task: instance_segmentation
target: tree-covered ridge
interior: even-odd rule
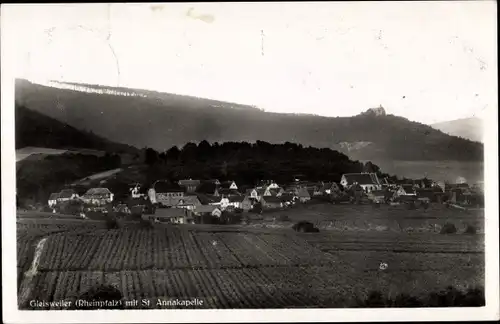
[[[114,143],[93,133],[75,128],[45,115],[27,108],[15,102],[15,141],[16,149],[30,146],[35,147],[62,149],[90,149],[106,151],[118,153],[130,153],[134,154],[138,152],[136,148],[123,144]]]
[[[325,148],[304,147],[303,145],[287,142],[283,144],[272,144],[260,140],[255,143],[241,142],[227,142],[220,144],[216,142],[211,144],[207,141],[202,141],[197,144],[190,142],[180,148],[174,146],[164,152],[158,152],[151,148],[145,150],[145,163],[150,166],[150,182],[154,178],[183,179],[208,179],[233,180],[240,184],[252,186],[261,180],[271,179],[281,183],[291,182],[298,178],[314,181],[340,181],[342,174],[346,173],[367,172],[377,172],[381,175],[379,167],[369,162],[365,164],[350,160],[348,156],[340,152]]]
[[[139,147],[151,147],[157,150],[164,150],[175,145],[182,146],[189,142],[198,142],[204,140],[211,142],[245,141],[253,143],[258,140],[274,143],[294,142],[307,146],[320,147],[342,150],[354,159],[365,160],[440,161],[444,160],[465,161],[483,161],[483,144],[448,135],[427,125],[410,121],[404,118],[391,115],[376,116],[367,114],[350,117],[327,117],[307,115],[271,113],[241,105],[226,104],[206,99],[163,93],[148,94],[144,97],[140,96],[123,96],[106,94],[110,91],[127,92],[126,88],[117,88],[103,87],[107,90],[102,94],[47,87],[19,80],[16,84],[16,99],[25,106],[64,122],[75,127],[90,130],[110,140]],[[343,148],[359,142],[370,143],[359,149],[348,151]],[[70,109],[66,110],[57,108],[53,103],[57,101],[61,105]],[[99,89],[99,85],[92,88]],[[131,93],[137,90],[130,89]]]

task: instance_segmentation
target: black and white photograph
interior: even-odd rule
[[[8,312],[5,323],[132,322],[186,321],[197,322],[285,321],[500,320],[498,268],[498,105],[496,1],[394,2],[330,2],[2,4],[2,225],[3,303]]]

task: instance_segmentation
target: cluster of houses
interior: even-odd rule
[[[359,203],[364,200],[374,203],[418,201],[429,203],[448,201],[470,203],[470,199],[477,188],[471,188],[466,184],[446,185],[442,183],[435,183],[427,179],[414,180],[411,184],[406,181],[389,181],[389,179],[379,179],[375,173],[351,173],[343,175],[340,182],[310,182],[297,180],[287,185],[280,185],[271,180],[262,181],[254,187],[239,187],[235,181],[201,180],[186,179],[175,182],[164,180],[158,180],[149,188],[144,188],[139,184],[135,184],[130,187],[130,203],[115,204],[114,211],[122,213],[140,213],[144,218],[154,221],[165,221],[175,223],[190,223],[197,216],[205,216],[220,217],[223,211],[244,211],[286,208],[297,203],[306,203],[316,197],[326,197],[332,202],[350,201]],[[96,209],[113,202],[113,193],[106,188],[92,188],[80,197],[69,188],[50,196],[49,201],[50,208],[75,198]]]

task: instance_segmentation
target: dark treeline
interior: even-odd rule
[[[61,155],[52,155],[40,160],[32,160],[28,159],[24,161],[18,162],[17,173],[17,195],[21,206],[27,203],[42,202],[45,204],[51,193],[59,192],[63,187],[92,174],[112,169],[119,168],[121,164],[120,156],[116,155],[106,154],[105,156],[99,157],[93,155],[71,154],[63,154]]]
[[[255,185],[259,180],[271,179],[281,183],[287,183],[297,178],[314,181],[340,181],[342,174],[358,172],[374,172],[383,175],[378,167],[370,162],[364,163],[350,160],[348,156],[340,152],[325,148],[320,149],[287,142],[283,144],[275,144],[259,141],[253,144],[245,142],[210,143],[202,140],[199,144],[189,143],[181,148],[175,146],[164,152],[158,152],[151,148],[145,149],[145,162],[149,167],[149,181],[164,178],[177,180],[186,178],[205,179],[233,180],[240,184],[249,185]]]

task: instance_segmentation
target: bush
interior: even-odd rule
[[[476,234],[477,232],[477,230],[475,226],[468,224],[465,231],[464,230],[464,234]]]
[[[319,229],[315,227],[312,223],[305,221],[300,221],[292,226],[292,230],[293,229],[298,232],[311,233],[315,233],[319,232]]]
[[[440,234],[455,234],[457,231],[456,226],[454,224],[450,223],[445,223],[443,227],[441,229]]]

